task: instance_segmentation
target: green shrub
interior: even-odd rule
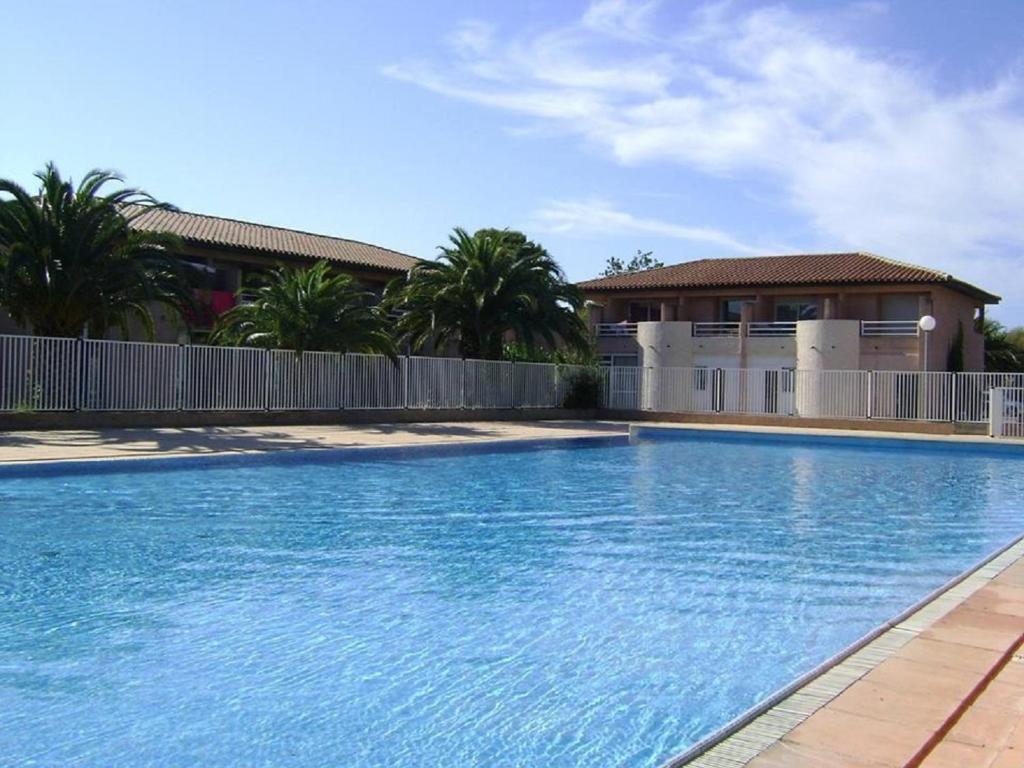
[[[569,409],[596,409],[601,407],[603,403],[603,396],[604,378],[601,369],[597,367],[589,367],[571,371],[568,375],[568,385],[562,406]]]

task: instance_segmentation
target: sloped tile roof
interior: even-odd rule
[[[943,272],[886,258],[866,252],[803,254],[756,257],[705,259],[637,272],[589,280],[577,284],[581,289],[589,291],[607,291],[661,289],[751,288],[768,286],[853,285],[878,284],[941,284],[992,303],[998,302],[999,298]]]
[[[322,259],[368,269],[396,273],[405,273],[420,260],[399,252],[358,241],[201,214],[163,209],[151,209],[132,219],[131,226],[140,230],[172,232],[189,243],[252,251],[265,256],[283,258]]]

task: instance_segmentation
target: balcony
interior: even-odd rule
[[[621,323],[603,323],[597,324],[597,333],[598,337],[606,338],[611,337],[635,337],[637,334],[637,323],[619,322]]]
[[[740,334],[741,323],[737,322],[697,322],[692,324],[692,335],[695,337],[738,337]]]
[[[919,335],[918,320],[862,320],[861,325],[861,336],[879,337],[892,336],[915,337]]]
[[[797,321],[777,321],[775,322],[751,322],[746,324],[746,335],[749,337],[793,337],[796,335]]]

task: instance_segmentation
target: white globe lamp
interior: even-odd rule
[[[930,332],[934,330],[936,326],[936,319],[930,315],[924,315],[919,319],[918,324],[919,329],[924,333],[924,361],[923,370],[928,372],[928,344]]]

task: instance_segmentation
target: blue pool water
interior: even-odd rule
[[[1008,457],[876,448],[766,444],[705,439],[460,455],[341,456],[324,454],[280,464],[270,461],[55,476],[0,476],[0,766],[655,766],[884,621],[1021,532],[1024,462]]]

